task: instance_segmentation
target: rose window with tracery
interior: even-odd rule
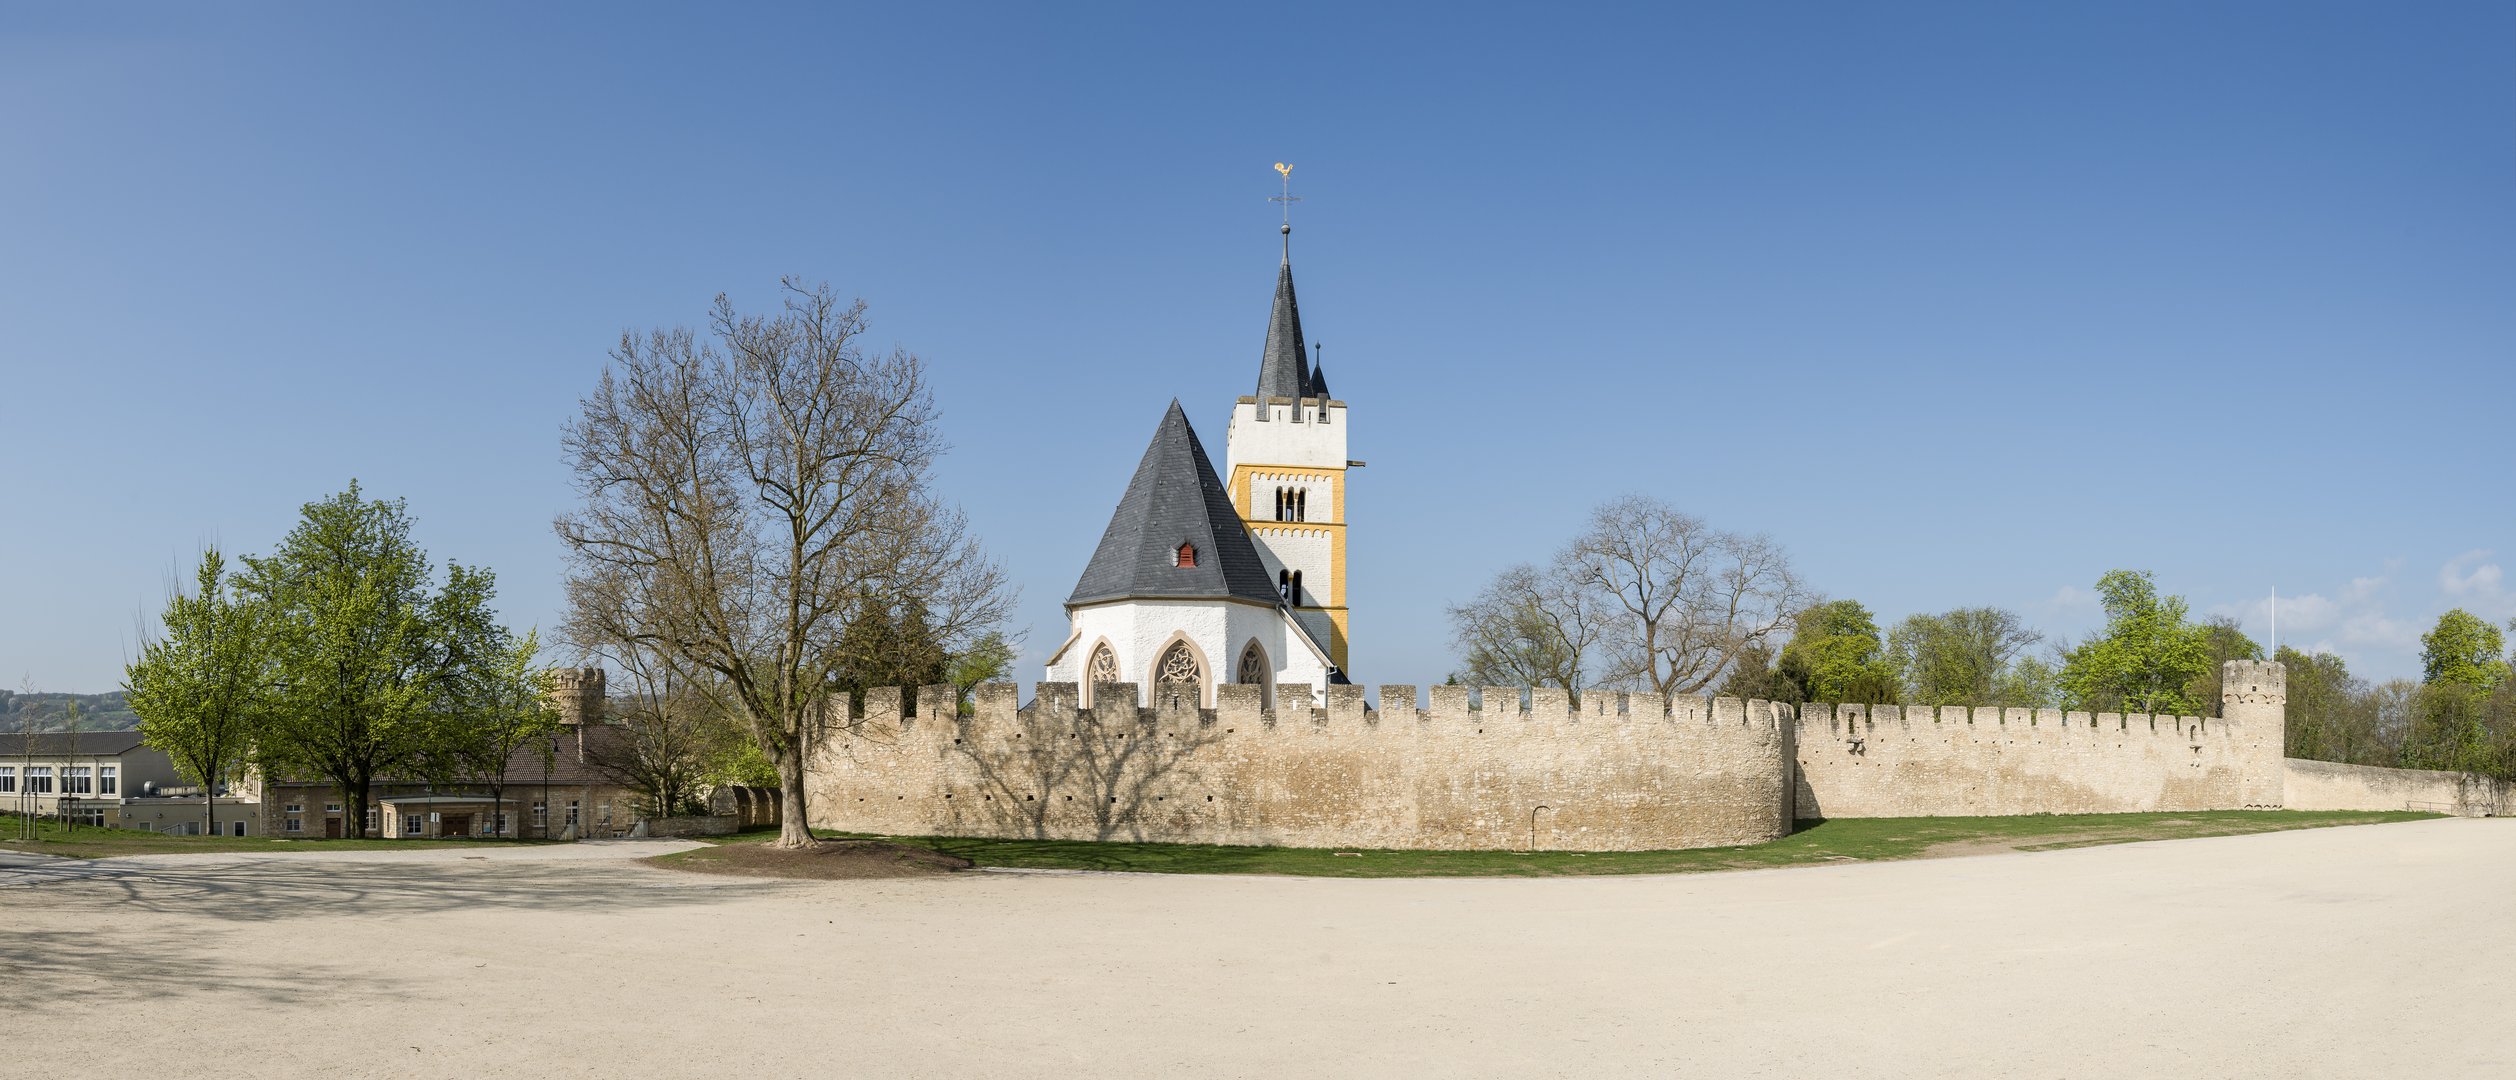
[[[1193,652],[1185,642],[1176,642],[1164,653],[1158,669],[1157,681],[1164,683],[1201,683],[1202,673]]]

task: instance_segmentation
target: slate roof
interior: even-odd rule
[[[1288,254],[1280,268],[1263,354],[1256,395],[1262,402],[1271,397],[1294,398],[1309,396],[1309,369]]]
[[[1316,398],[1332,398],[1324,373],[1324,362],[1315,362],[1312,368],[1305,396]]]
[[[36,732],[29,736],[14,732],[0,734],[0,758],[17,755],[81,757],[118,757],[140,748],[143,740],[139,731],[87,731],[74,734],[59,732]]]
[[[1233,597],[1276,606],[1281,600],[1209,459],[1176,399],[1172,400],[1067,605],[1124,599],[1200,599]],[[1182,543],[1195,545],[1196,567],[1176,567],[1176,550]]]

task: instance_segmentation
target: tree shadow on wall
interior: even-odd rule
[[[985,741],[966,738],[953,748],[979,781],[979,798],[952,800],[947,831],[964,834],[1069,839],[1086,832],[1093,841],[1148,840],[1147,817],[1169,810],[1167,800],[1190,798],[1183,792],[1196,778],[1194,762],[1200,753],[1222,741],[1226,732],[1209,713],[1195,708],[1195,688],[1165,688],[1157,690],[1157,709],[1116,708],[1072,713],[1072,720],[1052,719],[1023,724],[1019,736]],[[1116,714],[1108,723],[1099,713]]]

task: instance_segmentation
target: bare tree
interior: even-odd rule
[[[645,816],[661,818],[683,812],[696,802],[701,787],[743,733],[741,723],[713,708],[706,696],[675,682],[672,665],[661,662],[651,650],[613,646],[603,658],[624,672],[627,693],[616,700],[613,723],[587,733],[586,758],[595,770],[639,794]]]
[[[984,556],[960,515],[929,493],[930,466],[943,447],[922,359],[901,350],[869,356],[861,346],[865,306],[789,278],[782,311],[774,316],[743,315],[719,295],[705,342],[686,328],[623,335],[603,379],[564,433],[583,503],[555,523],[570,552],[568,635],[588,651],[614,644],[650,650],[675,678],[725,714],[742,718],[781,777],[781,847],[812,846],[802,775],[808,749],[828,715],[840,632],[859,597],[917,597],[941,640],[961,641],[1002,621],[1011,599],[1000,569]]]
[[[1620,682],[1667,696],[1699,692],[1723,679],[1742,649],[1765,644],[1789,630],[1790,616],[1810,599],[1781,548],[1766,537],[1719,531],[1655,498],[1629,495],[1596,508],[1587,529],[1558,557],[1558,574],[1595,599],[1608,617],[1601,633],[1607,672]]]
[[[1546,572],[1525,563],[1505,570],[1473,600],[1447,609],[1462,662],[1461,680],[1471,685],[1549,686],[1581,690],[1585,661],[1599,637],[1602,619],[1597,599],[1577,586],[1558,569]]]

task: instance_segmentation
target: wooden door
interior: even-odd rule
[[[442,837],[460,837],[470,835],[472,815],[467,813],[450,813],[441,815],[441,825],[438,835]]]
[[[325,825],[325,835],[327,839],[339,839],[342,835],[342,823],[340,818],[326,818]]]

